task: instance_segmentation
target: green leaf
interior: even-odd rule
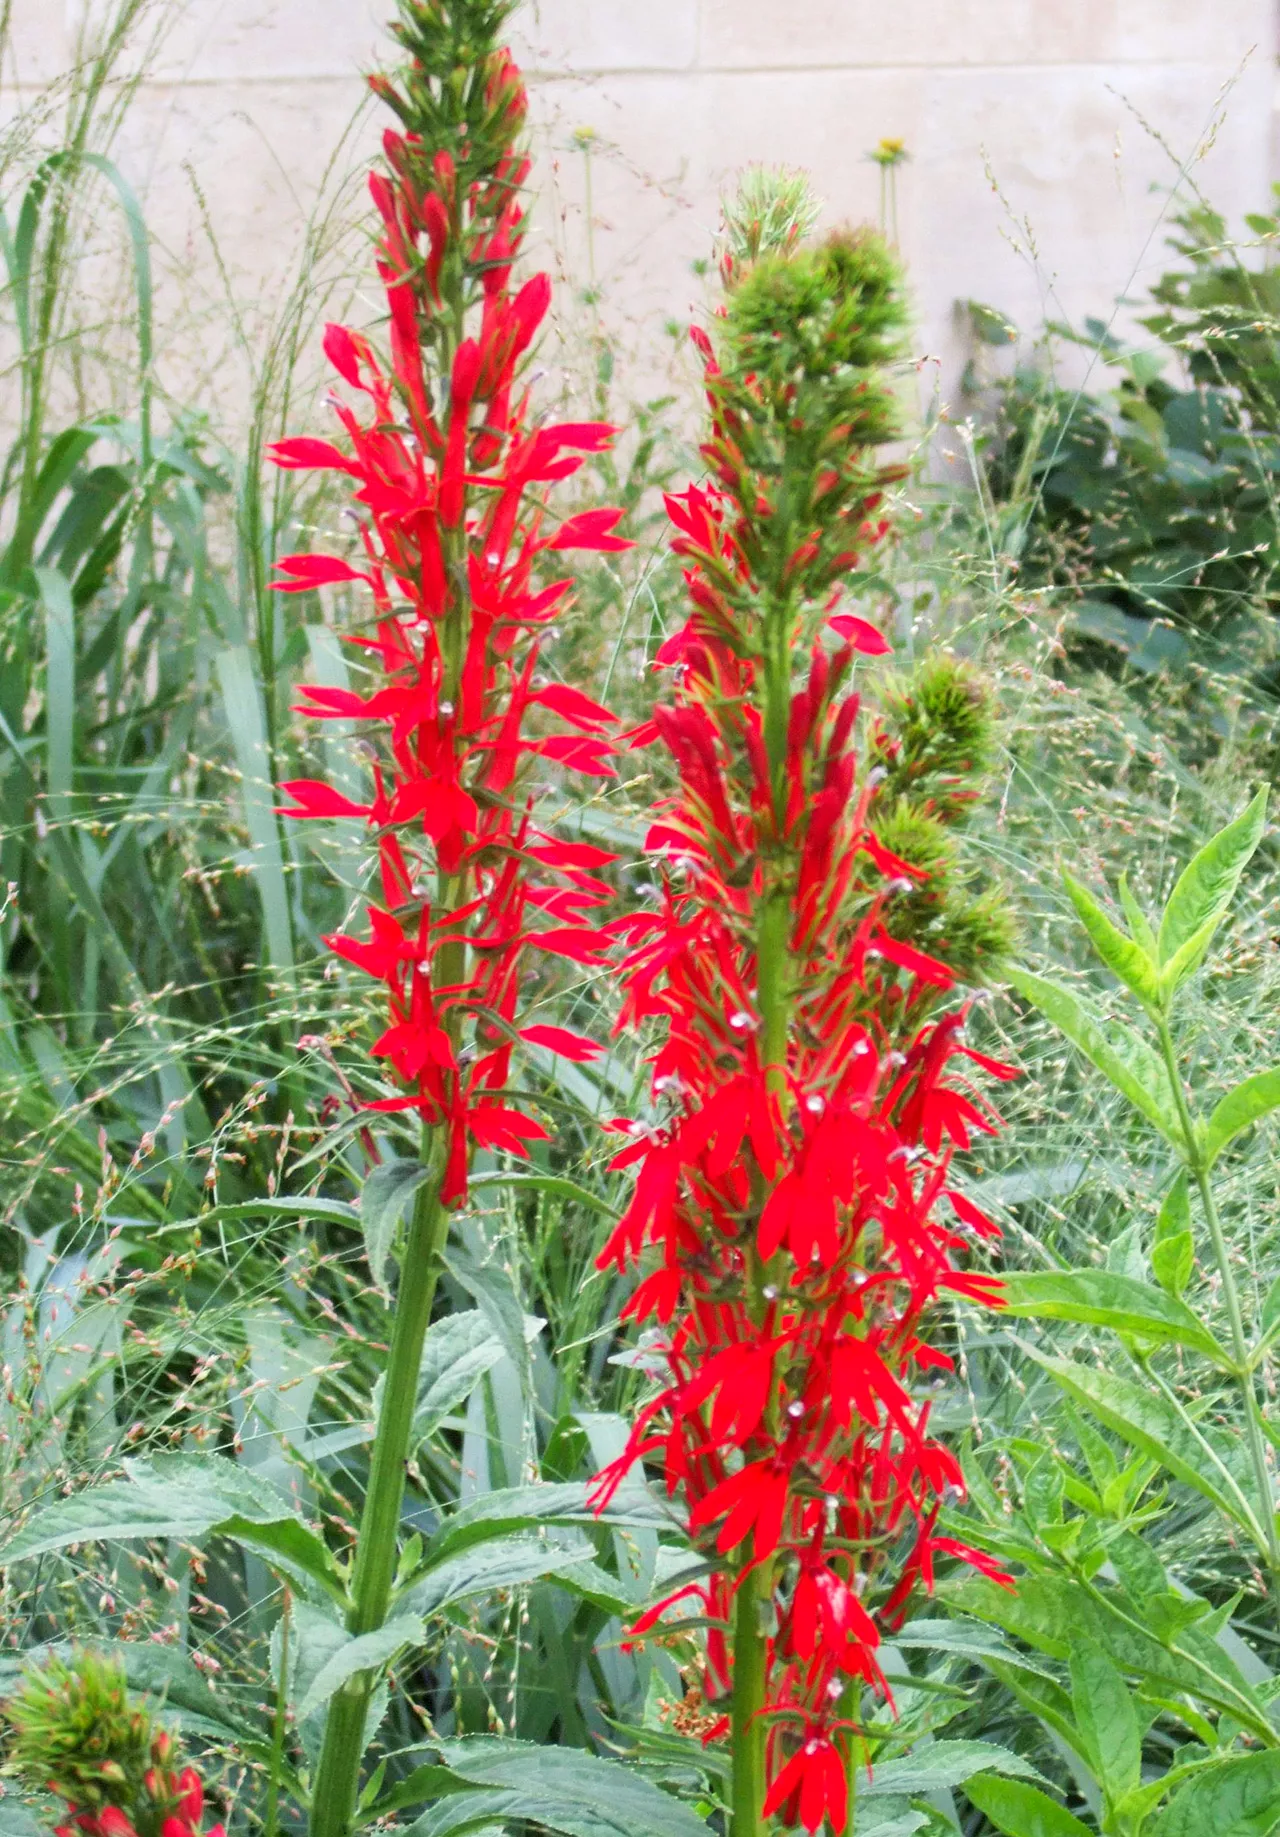
[[[424,1441],[471,1393],[473,1389],[503,1356],[503,1344],[486,1314],[479,1310],[466,1310],[433,1324],[425,1339],[413,1431],[416,1442]]]
[[[1238,1756],[1202,1773],[1178,1791],[1151,1828],[1151,1837],[1270,1837],[1280,1823],[1280,1750]]]
[[[195,1540],[214,1534],[229,1536],[300,1583],[314,1582],[337,1601],[345,1597],[334,1559],[321,1538],[297,1517],[288,1501],[273,1486],[220,1456],[158,1455],[149,1462],[129,1463],[129,1478],[86,1490],[43,1506],[0,1550],[0,1561],[8,1563],[87,1542],[157,1538]]]
[[[432,1568],[424,1579],[411,1585],[400,1605],[406,1610],[422,1616],[434,1614],[459,1601],[541,1579],[589,1561],[593,1553],[585,1543],[554,1543],[529,1535],[513,1535],[482,1544]]]
[[[1230,1357],[1190,1308],[1165,1292],[1132,1278],[1098,1269],[1055,1272],[1013,1273],[1001,1278],[1005,1295],[1004,1312],[1021,1317],[1064,1320],[1105,1327],[1160,1343],[1176,1343],[1195,1350],[1217,1363],[1230,1367]]]
[[[1259,1332],[1261,1341],[1269,1344],[1280,1331],[1280,1275],[1271,1286],[1264,1301],[1259,1322]]]
[[[1180,1148],[1182,1141],[1175,1103],[1162,1060],[1143,1040],[1119,1023],[1105,1023],[1087,1004],[1069,990],[1020,968],[1006,972],[1014,987],[1058,1028],[1156,1128]]]
[[[1200,963],[1236,892],[1243,870],[1260,842],[1265,829],[1268,793],[1264,786],[1240,816],[1217,834],[1190,862],[1175,885],[1160,923],[1158,943],[1166,993],[1172,993]]]
[[[1153,961],[1158,960],[1158,946],[1156,936],[1145,914],[1137,902],[1128,884],[1126,876],[1122,872],[1118,883],[1120,898],[1133,938],[1147,951]]]
[[[1060,1386],[1108,1428],[1213,1503],[1217,1509],[1257,1537],[1258,1529],[1232,1466],[1240,1466],[1235,1450],[1220,1446],[1203,1426],[1191,1427],[1164,1397],[1126,1378],[1090,1366],[1050,1356],[1026,1346],[1028,1354],[1057,1380]]]
[[[280,972],[293,969],[293,936],[282,844],[261,690],[248,645],[238,644],[217,654],[217,668],[225,715],[241,777],[241,801],[250,840],[249,862],[262,906],[265,950],[268,962]]]
[[[436,1801],[450,1795],[475,1792],[484,1789],[478,1783],[464,1779],[451,1769],[435,1764],[423,1764],[415,1769],[403,1780],[394,1785],[363,1810],[355,1822],[358,1829],[408,1807]]]
[[[572,1748],[546,1746],[489,1737],[439,1743],[449,1768],[490,1791],[441,1801],[408,1828],[417,1837],[441,1837],[481,1823],[501,1824],[522,1818],[568,1837],[708,1837],[708,1827],[691,1809],[631,1767]]]
[[[423,1645],[425,1637],[425,1629],[420,1615],[399,1614],[375,1631],[359,1636],[345,1636],[320,1666],[297,1706],[297,1718],[301,1722],[321,1708],[348,1679],[368,1671],[381,1671],[406,1647]]]
[[[972,1621],[920,1617],[909,1622],[894,1636],[894,1645],[905,1649],[918,1649],[937,1655],[962,1657],[978,1662],[998,1661],[1048,1679],[1053,1675],[1010,1644],[992,1630]]]
[[[967,1781],[964,1790],[974,1807],[1008,1837],[1094,1837],[1089,1827],[1032,1784],[991,1775],[982,1775]]]
[[[1085,1755],[1110,1798],[1119,1800],[1139,1786],[1141,1775],[1141,1730],[1133,1700],[1125,1680],[1109,1656],[1093,1642],[1084,1640],[1073,1643],[1069,1664],[1075,1721],[1085,1744]]]
[[[387,1282],[387,1271],[396,1232],[403,1219],[411,1197],[430,1177],[431,1169],[421,1161],[396,1158],[384,1161],[370,1171],[361,1189],[359,1212],[367,1259],[374,1284],[385,1297],[390,1298]]]
[[[1064,870],[1062,877],[1067,892],[1099,956],[1122,982],[1151,1010],[1159,1009],[1161,992],[1157,966],[1145,949],[1117,927],[1082,885]]]
[[[1280,1106],[1280,1069],[1272,1069],[1251,1076],[1221,1099],[1212,1113],[1205,1127],[1204,1150],[1206,1167],[1210,1167],[1221,1153],[1239,1134]]]
[[[555,1524],[592,1526],[596,1524],[651,1529],[671,1529],[676,1521],[672,1512],[653,1499],[649,1493],[638,1486],[622,1488],[606,1511],[597,1516],[590,1503],[590,1488],[582,1483],[563,1483],[495,1490],[468,1503],[445,1520],[428,1547],[428,1560],[434,1565],[474,1545],[517,1532]]]
[[[1188,1174],[1184,1169],[1176,1178],[1161,1207],[1157,1221],[1155,1241],[1151,1253],[1152,1270],[1163,1289],[1175,1300],[1181,1296],[1194,1268],[1194,1243],[1191,1226]]]
[[[896,1794],[911,1796],[949,1789],[960,1785],[975,1775],[989,1772],[1037,1779],[1041,1777],[1031,1764],[1004,1747],[975,1740],[936,1740],[919,1746],[909,1755],[874,1765],[871,1782],[859,1781],[859,1793],[869,1796]]]

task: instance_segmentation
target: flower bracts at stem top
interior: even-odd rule
[[[378,265],[389,308],[389,368],[360,333],[330,325],[325,352],[364,410],[332,397],[348,447],[310,438],[279,441],[271,451],[282,467],[335,469],[351,476],[361,517],[359,562],[310,553],[283,559],[283,592],[350,582],[371,596],[368,627],[345,634],[382,678],[371,691],[306,687],[306,714],[380,723],[387,739],[368,803],[357,803],[322,780],[286,783],[291,816],[363,818],[376,834],[381,900],[369,908],[370,937],[332,936],[330,948],[385,985],[388,1023],[372,1050],[394,1068],[403,1091],[370,1107],[414,1111],[448,1138],[442,1201],[462,1198],[472,1146],[517,1152],[545,1131],[505,1097],[513,1046],[520,1037],[582,1060],[597,1048],[560,1028],[528,1025],[520,1014],[520,960],[529,947],[586,964],[604,960],[588,915],[608,894],[593,871],[612,858],[596,848],[558,841],[538,828],[525,779],[535,757],[593,776],[610,776],[609,711],[580,692],[537,675],[539,634],[564,606],[571,581],[545,578],[547,554],[629,547],[614,531],[620,512],[592,508],[555,524],[545,513],[545,487],[567,479],[617,431],[601,423],[534,424],[519,370],[550,304],[548,277],[512,278],[525,233],[521,194],[530,166],[520,149],[527,94],[506,50],[473,51],[492,40],[511,7],[488,0],[403,0],[397,34],[410,59],[397,80],[377,75],[372,85],[413,130],[384,134],[386,169],[369,180],[382,225]],[[531,737],[525,721],[538,708],[568,730]]]
[[[898,272],[878,238],[841,234],[822,245],[725,265],[729,293],[710,337],[698,332],[710,402],[709,483],[668,501],[693,611],[659,656],[677,685],[644,736],[670,749],[680,784],[646,843],[661,877],[660,909],[628,919],[623,1027],[661,1022],[653,1085],[658,1120],[636,1125],[614,1165],[638,1169],[634,1196],[600,1261],[646,1269],[624,1313],[648,1325],[668,1378],[641,1410],[625,1453],[597,1482],[602,1503],[637,1459],[653,1458],[683,1501],[709,1573],[645,1615],[633,1631],[655,1630],[678,1598],[697,1597],[709,1619],[707,1697],[732,1702],[735,1837],[757,1830],[760,1816],[843,1832],[864,1688],[888,1696],[876,1649],[941,1555],[986,1561],[939,1530],[940,1503],[963,1486],[958,1462],[932,1435],[919,1384],[951,1364],[923,1335],[927,1314],[946,1292],[997,1304],[998,1283],[961,1267],[960,1253],[995,1227],[949,1183],[952,1154],[996,1121],[963,1068],[1012,1075],[964,1043],[964,1013],[944,1005],[958,978],[998,958],[1007,940],[995,901],[971,891],[946,834],[965,813],[990,745],[981,692],[962,667],[943,657],[886,695],[886,718],[867,721],[852,683],[858,659],[890,648],[843,597],[861,556],[887,532],[880,496],[894,473],[871,459],[897,422],[885,365],[896,356],[904,317]]]
[[[32,1789],[52,1791],[67,1803],[67,1822],[54,1828],[59,1837],[202,1837],[205,1791],[198,1771],[182,1762],[174,1736],[154,1723],[144,1702],[129,1695],[122,1665],[84,1649],[65,1660],[55,1655],[25,1672],[18,1689],[3,1705],[3,1715],[12,1733],[6,1769]],[[212,1825],[206,1837],[225,1837],[222,1824]]]

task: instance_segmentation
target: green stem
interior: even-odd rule
[[[1249,1368],[1249,1356],[1238,1289],[1207,1168],[1178,1067],[1172,1036],[1166,1020],[1157,1021],[1160,1043],[1178,1111],[1187,1161],[1199,1192],[1221,1280],[1236,1368],[1235,1377],[1244,1405],[1247,1437],[1256,1487],[1273,1594],[1280,1571],[1280,1546],[1274,1490],[1267,1462],[1266,1443],[1261,1424],[1256,1386]]]
[[[736,1597],[733,1640],[734,1649],[731,1730],[733,1791],[730,1837],[759,1837],[765,1828],[762,1813],[765,1790],[765,1731],[761,1716],[766,1700],[767,1665],[766,1636],[763,1619],[765,1569],[755,1569],[741,1580]]]
[[[437,1164],[419,1192],[404,1251],[401,1278],[393,1312],[393,1332],[365,1502],[360,1525],[346,1630],[355,1637],[372,1631],[385,1624],[398,1562],[398,1536],[422,1350],[431,1314],[449,1215],[440,1198],[444,1143],[436,1143]],[[309,1837],[348,1837],[356,1811],[368,1708],[379,1673],[370,1670],[353,1677],[331,1700],[312,1799]]]
[[[268,1779],[268,1796],[263,1827],[263,1837],[277,1837],[279,1826],[280,1788],[286,1742],[289,1690],[291,1592],[285,1587],[280,1627],[280,1668],[272,1730],[270,1767]]]

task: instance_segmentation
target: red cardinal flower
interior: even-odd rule
[[[524,1024],[520,1001],[521,967],[531,949],[590,965],[608,961],[590,912],[607,892],[592,872],[612,859],[601,851],[560,842],[534,825],[528,778],[539,763],[594,779],[613,775],[612,713],[577,690],[536,676],[540,631],[563,608],[571,582],[537,579],[546,551],[624,549],[616,509],[583,510],[543,533],[546,487],[569,478],[618,431],[602,422],[535,426],[517,371],[550,305],[550,282],[540,274],[512,288],[525,230],[520,188],[529,168],[515,145],[527,107],[521,76],[505,52],[494,53],[485,77],[485,143],[471,135],[460,153],[429,149],[419,133],[387,131],[385,166],[369,183],[382,229],[377,260],[389,311],[389,363],[359,333],[330,325],[324,348],[355,403],[334,397],[343,443],[301,438],[276,442],[271,455],[280,467],[340,470],[352,477],[360,537],[358,563],[319,553],[283,558],[277,590],[294,593],[338,584],[355,590],[358,621],[349,638],[376,677],[369,692],[307,687],[299,711],[312,718],[365,722],[379,741],[373,791],[364,804],[323,781],[299,779],[282,786],[292,818],[364,821],[377,854],[383,899],[366,910],[367,934],[331,936],[329,949],[382,983],[382,1026],[372,1051],[403,1088],[371,1108],[414,1111],[449,1138],[443,1201],[462,1199],[472,1145],[525,1156],[542,1127],[503,1099],[512,1051],[523,1040],[575,1061],[595,1056],[595,1044],[558,1028]],[[458,337],[445,296],[480,304],[474,335]],[[406,119],[413,108],[386,77],[374,83]],[[526,718],[536,709],[545,725],[532,735]]]
[[[885,348],[861,326],[894,321],[893,263],[876,243],[840,241],[762,271],[738,270],[719,327],[699,343],[707,362],[712,482],[666,500],[689,590],[689,619],[662,650],[676,687],[640,739],[664,743],[678,784],[647,838],[661,904],[616,928],[625,943],[621,1030],[656,1023],[653,1114],[612,1163],[637,1171],[631,1202],[600,1257],[601,1268],[641,1270],[626,1317],[659,1327],[667,1377],[639,1414],[626,1454],[596,1481],[602,1504],[637,1459],[653,1459],[687,1509],[690,1533],[710,1576],[695,1589],[738,1629],[708,1655],[707,1698],[732,1694],[735,1757],[758,1744],[769,1780],[764,1815],[845,1832],[848,1719],[832,1721],[833,1706],[866,1685],[887,1697],[876,1648],[915,1591],[931,1585],[934,1557],[984,1561],[935,1531],[941,1497],[961,1484],[955,1459],[930,1435],[919,1373],[950,1363],[925,1340],[930,1313],[949,1290],[996,1301],[998,1285],[958,1261],[992,1222],[947,1184],[953,1150],[996,1125],[990,1106],[960,1073],[972,1065],[945,943],[946,900],[896,846],[955,785],[938,777],[948,749],[920,722],[901,743],[861,708],[855,672],[889,645],[866,618],[832,610],[842,581],[884,529],[868,518],[884,484],[868,450],[893,431],[886,386],[873,378]],[[742,1673],[766,1688],[737,1687],[742,1640],[766,1642]],[[906,925],[897,913],[905,892],[924,914]],[[641,1618],[636,1633],[659,1624],[666,1602]],[[812,327],[802,316],[826,294]]]

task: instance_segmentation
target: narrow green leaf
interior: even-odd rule
[[[1158,938],[1160,960],[1167,973],[1176,969],[1182,979],[1195,967],[1184,947],[1190,946],[1201,958],[1232,900],[1245,867],[1258,845],[1266,827],[1267,791],[1265,786],[1253,799],[1244,812],[1203,847],[1184,870],[1172,892],[1161,921]]]
[[[421,1161],[395,1158],[384,1161],[369,1172],[361,1189],[359,1211],[367,1259],[374,1284],[388,1300],[387,1270],[397,1229],[403,1220],[411,1197],[430,1178],[431,1168]]]
[[[1083,1640],[1073,1643],[1069,1664],[1075,1720],[1086,1746],[1086,1756],[1111,1799],[1123,1798],[1141,1783],[1141,1731],[1134,1703],[1125,1679],[1109,1656],[1094,1642]]]
[[[638,1486],[621,1489],[605,1512],[597,1515],[590,1502],[590,1488],[583,1483],[559,1483],[498,1490],[481,1496],[447,1517],[428,1547],[428,1558],[433,1566],[476,1544],[544,1525],[565,1524],[629,1526],[649,1529],[672,1528],[674,1515]]]
[[[1158,946],[1156,936],[1145,914],[1137,902],[1129,886],[1126,876],[1122,872],[1118,885],[1121,902],[1133,937],[1149,955],[1153,961],[1158,961]]]
[[[920,1617],[909,1622],[893,1636],[895,1646],[908,1650],[917,1649],[939,1656],[963,1657],[979,1663],[997,1661],[1044,1678],[1052,1678],[1052,1674],[1009,1643],[996,1632],[973,1621]]]
[[[973,1806],[1007,1837],[1093,1837],[1090,1828],[1038,1788],[1024,1781],[1006,1779],[986,1773],[966,1781],[964,1789]]]
[[[1099,956],[1113,972],[1145,1005],[1154,1010],[1160,1006],[1160,982],[1157,966],[1144,948],[1122,932],[1082,885],[1064,870],[1062,877],[1065,888]]]
[[[1205,1771],[1179,1790],[1151,1828],[1151,1837],[1270,1837],[1280,1823],[1280,1749],[1235,1756],[1218,1767]]]
[[[1189,1307],[1160,1289],[1123,1275],[1098,1269],[1053,1272],[1012,1273],[1002,1278],[1005,1298],[1004,1312],[1021,1317],[1065,1320],[1105,1327],[1160,1343],[1176,1343],[1195,1350],[1219,1364],[1231,1365],[1230,1356]]]
[[[46,759],[46,782],[51,816],[60,824],[70,820],[74,769],[74,732],[76,708],[75,611],[69,583],[56,568],[33,568],[45,614],[46,670],[45,721]]]
[[[292,926],[284,868],[284,855],[275,803],[265,717],[258,683],[247,645],[237,645],[218,654],[217,667],[225,714],[240,773],[243,812],[250,839],[250,862],[263,913],[265,951],[270,964],[279,971],[293,970]]]
[[[1058,1028],[1162,1134],[1177,1146],[1182,1146],[1176,1107],[1165,1067],[1156,1053],[1139,1037],[1117,1022],[1105,1023],[1084,1001],[1063,987],[1024,970],[1015,968],[1007,973],[1014,987]]]
[[[540,1191],[564,1198],[614,1219],[620,1216],[618,1210],[598,1194],[567,1178],[533,1172],[509,1171],[479,1172],[472,1176],[469,1183],[470,1189],[491,1188]]]
[[[1220,1154],[1239,1134],[1280,1106],[1280,1069],[1271,1069],[1251,1076],[1221,1099],[1212,1113],[1205,1128],[1204,1152],[1207,1166],[1211,1166]]]
[[[323,1706],[348,1679],[368,1671],[382,1671],[405,1647],[418,1646],[424,1642],[425,1630],[420,1616],[411,1613],[398,1615],[377,1630],[364,1635],[345,1637],[321,1666],[297,1706],[297,1716],[300,1723]]]
[[[1184,1170],[1178,1175],[1163,1202],[1157,1220],[1156,1235],[1151,1254],[1153,1272],[1164,1290],[1175,1300],[1181,1296],[1194,1269],[1194,1243],[1192,1233],[1188,1173]]]
[[[1261,1337],[1269,1342],[1280,1328],[1280,1276],[1278,1276],[1270,1288],[1264,1302],[1259,1323]]]
[[[1173,1477],[1197,1491],[1237,1524],[1243,1524],[1255,1538],[1259,1530],[1232,1465],[1240,1466],[1236,1450],[1217,1446],[1214,1437],[1202,1425],[1190,1426],[1165,1398],[1131,1380],[1091,1366],[1049,1356],[1027,1346],[1026,1352],[1052,1376],[1065,1391],[1134,1448],[1160,1463]]]

